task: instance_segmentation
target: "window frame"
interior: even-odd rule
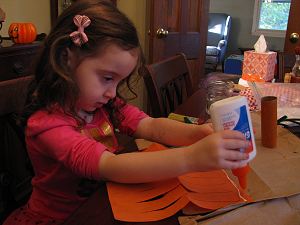
[[[262,0],[255,0],[254,11],[253,15],[252,30],[252,35],[254,35],[258,36],[263,34],[264,36],[275,37],[280,37],[285,38],[286,34],[286,29],[285,31],[279,30],[261,29],[259,29],[259,23],[261,7]]]

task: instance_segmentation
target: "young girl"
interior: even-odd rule
[[[249,157],[246,153],[241,153],[236,149],[245,148],[249,145],[241,133],[234,131],[212,132],[211,125],[189,125],[164,118],[151,118],[135,107],[125,103],[116,91],[123,82],[129,85],[132,74],[136,72],[143,60],[136,29],[126,16],[107,1],[95,0],[79,0],[63,12],[45,41],[35,74],[35,78],[29,94],[25,117],[26,123],[26,140],[28,152],[36,175],[32,180],[33,191],[28,203],[11,214],[4,224],[8,225],[27,224],[60,224],[87,198],[85,190],[86,179],[98,181],[105,180],[128,183],[150,182],[175,177],[188,172],[213,170],[223,168],[233,169],[243,165],[243,161]],[[156,152],[114,154],[118,147],[114,132],[117,128],[122,133],[177,147],[166,151]]]

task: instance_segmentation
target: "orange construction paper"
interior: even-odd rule
[[[216,171],[192,173],[184,175],[179,177],[179,180],[182,185],[189,190],[188,197],[191,202],[202,208],[214,210],[220,208],[227,206],[231,204],[246,202],[251,199],[231,181],[230,180],[225,171],[221,170]]]
[[[186,196],[186,190],[179,184],[173,189],[163,194],[156,195],[152,198],[141,200],[135,199],[131,199],[126,196],[128,193],[129,195],[134,191],[129,191],[128,187],[133,186],[140,186],[138,185],[126,184],[122,184],[108,183],[108,192],[111,205],[114,215],[115,219],[123,221],[139,222],[148,221],[156,221],[171,216],[178,211],[188,204],[189,200]],[[147,190],[139,190],[135,189],[134,194],[136,196],[140,195],[142,199],[145,192],[147,195]],[[129,192],[124,191],[125,189]]]
[[[251,201],[250,197],[241,190],[234,184],[223,170],[215,171],[190,173],[171,179],[158,182],[135,184],[123,184],[108,182],[107,185],[108,194],[114,216],[117,220],[133,222],[143,222],[160,220],[171,216],[175,214],[180,210],[192,203],[204,211],[208,211],[215,210],[233,204],[243,203]],[[166,149],[166,147],[155,143],[148,147],[145,151],[157,151]]]

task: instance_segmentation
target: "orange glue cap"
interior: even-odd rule
[[[242,187],[240,188],[246,189],[247,187],[247,174],[249,173],[250,169],[249,165],[248,164],[245,166],[240,168],[234,169],[232,171],[233,174],[238,178],[240,186]]]

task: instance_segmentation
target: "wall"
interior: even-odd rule
[[[6,15],[6,20],[3,24],[2,30],[0,32],[0,36],[8,36],[7,32],[9,25],[13,22],[33,22],[36,26],[38,33],[48,33],[50,29],[50,0],[1,0],[0,7],[5,11]],[[128,16],[133,22],[137,28],[139,35],[141,44],[143,49],[145,50],[145,43],[146,27],[145,23],[146,7],[146,0],[118,0],[117,3],[118,8]],[[129,101],[133,104],[138,106],[143,109],[147,108],[146,107],[145,94],[143,81],[141,78],[135,85],[135,90],[138,94],[138,98],[131,101]]]
[[[118,0],[117,3],[118,8],[128,16],[136,26],[139,36],[142,48],[143,48],[144,52],[146,48],[146,40],[145,42],[146,34],[146,0]],[[142,77],[134,84],[134,89],[138,96],[139,97],[129,102],[135,105],[144,110],[146,110],[147,106],[147,97]]]
[[[12,0],[1,0],[0,4],[0,8],[4,10],[6,14],[6,20],[3,24],[2,30],[0,32],[1,36],[7,36],[8,26],[13,22],[33,22],[36,26],[39,33],[48,33],[50,29],[50,0]],[[146,4],[146,0],[117,0],[117,4],[118,8],[126,14],[133,22],[137,28],[140,38],[141,44],[144,49],[145,45],[145,22]]]
[[[3,26],[0,32],[0,36],[8,36],[8,29],[10,24],[14,22],[31,22],[35,24],[38,33],[48,33],[50,29],[50,0],[0,0],[0,6],[6,14],[6,20],[3,24]]]
[[[227,56],[231,53],[239,53],[238,47],[253,47],[259,36],[255,36],[251,34],[254,5],[255,1],[253,0],[210,0],[210,12],[226,13],[232,16],[232,25],[229,40]],[[283,50],[284,46],[284,38],[265,37],[268,45],[269,49],[276,50]]]

